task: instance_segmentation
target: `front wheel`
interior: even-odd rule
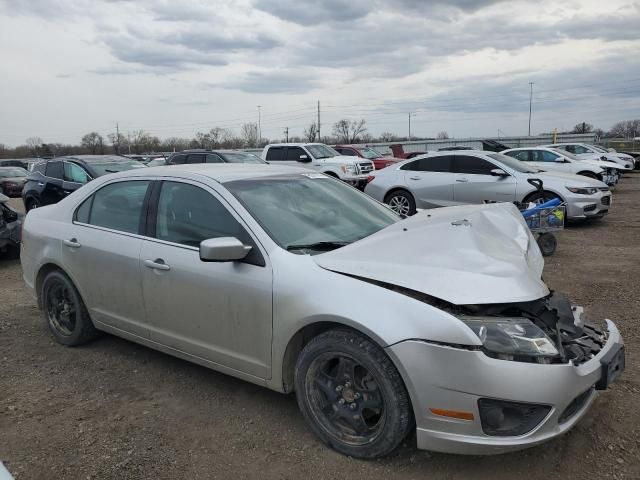
[[[411,193],[403,190],[396,190],[387,195],[385,202],[398,214],[406,216],[414,215],[416,212],[416,203]]]
[[[554,234],[550,233],[541,233],[537,240],[537,243],[543,256],[549,256],[553,255],[557,247],[557,240]]]
[[[316,434],[323,442],[343,454],[363,459],[380,457],[390,453],[401,443],[413,426],[413,416],[409,397],[401,377],[393,364],[381,348],[365,337],[353,331],[337,329],[328,331],[314,338],[304,347],[297,361],[295,373],[295,386],[298,405],[305,419]]]
[[[538,205],[540,205],[554,199],[559,199],[560,197],[553,193],[546,191],[539,192],[535,192],[527,197],[523,203],[533,202]]]
[[[37,199],[33,197],[29,197],[25,202],[25,207],[27,211],[40,207],[40,203]]]

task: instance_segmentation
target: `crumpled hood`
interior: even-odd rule
[[[472,304],[505,303],[535,300],[550,293],[541,279],[544,262],[538,247],[521,214],[512,203],[498,203],[485,205],[468,205],[426,210],[386,228],[366,238],[336,250],[311,257],[319,266],[332,271],[404,287],[459,305]]]

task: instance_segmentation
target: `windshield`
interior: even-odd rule
[[[359,148],[358,150],[362,155],[365,158],[370,159],[374,159],[382,157],[382,154],[381,154],[373,149],[368,147],[364,147],[366,148]]]
[[[102,162],[88,162],[88,164],[93,171],[97,176],[101,176],[109,173],[113,173],[138,168],[145,168],[145,165],[137,161],[132,160],[130,161],[124,161]]]
[[[25,177],[28,175],[28,171],[24,169],[20,168],[14,168],[0,167],[0,178],[8,178]]]
[[[609,151],[599,146],[593,145],[589,145],[589,147],[599,152],[604,153],[610,153]]]
[[[368,236],[400,220],[399,216],[386,207],[353,188],[343,183],[320,174],[305,174],[267,177],[229,182],[224,185],[245,207],[277,244],[296,253],[317,253],[348,244]],[[317,249],[311,247],[315,244],[325,244]],[[331,248],[326,248],[327,244],[331,244]],[[301,246],[311,246],[306,249]]]
[[[490,153],[486,155],[493,159],[498,161],[506,166],[511,169],[521,173],[536,173],[542,171],[542,170],[531,167],[527,165],[527,164],[509,156],[499,153]]]
[[[224,152],[223,154],[226,160],[230,163],[261,163],[259,164],[265,163],[260,158],[253,154],[244,152]]]
[[[574,154],[565,150],[563,150],[559,148],[551,148],[551,150],[552,150],[558,154],[563,156],[571,160],[579,161],[583,160]]]
[[[311,154],[315,159],[328,158],[341,155],[338,152],[330,147],[320,144],[315,144],[313,145],[307,145],[306,148]]]

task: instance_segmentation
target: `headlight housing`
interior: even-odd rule
[[[598,192],[598,188],[594,187],[565,187],[571,192],[577,194],[588,195],[592,195]]]
[[[341,168],[341,170],[345,173],[355,174],[356,173],[356,169],[355,165],[342,165]]]
[[[520,361],[524,360],[535,361],[542,363],[547,363],[560,355],[553,341],[536,325],[526,318],[492,317],[459,317],[478,337],[482,342],[485,351],[488,355],[499,359]]]

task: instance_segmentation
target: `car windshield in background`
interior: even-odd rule
[[[249,153],[243,152],[224,152],[223,154],[226,160],[231,163],[260,163],[260,164],[264,163],[260,158],[255,155]]]
[[[579,157],[572,153],[565,150],[563,150],[559,148],[551,148],[551,150],[552,150],[556,153],[572,160],[581,161]]]
[[[88,162],[89,166],[93,169],[98,176],[107,175],[105,174],[119,172],[137,168],[146,168],[145,165],[137,161],[132,160],[130,161],[124,161],[102,162]]]
[[[340,247],[368,236],[400,220],[399,216],[386,207],[373,200],[351,187],[323,175],[306,174],[268,177],[228,182],[224,185],[245,207],[279,246],[297,253],[318,253]]]
[[[610,153],[609,151],[599,146],[594,145],[590,145],[590,147],[598,152],[605,153]]]
[[[28,175],[28,171],[24,169],[20,168],[10,167],[0,167],[0,178],[10,178],[25,177]]]
[[[362,155],[365,158],[370,159],[374,159],[382,157],[382,154],[381,154],[373,149],[369,148],[360,148],[359,151]]]
[[[488,153],[487,156],[493,159],[498,161],[508,167],[518,172],[523,173],[536,173],[541,171],[541,170],[529,166],[525,163],[518,160],[509,156],[499,153]]]
[[[325,145],[308,145],[306,148],[308,149],[312,156],[316,159],[328,158],[336,156],[340,156],[340,154],[335,150]]]

